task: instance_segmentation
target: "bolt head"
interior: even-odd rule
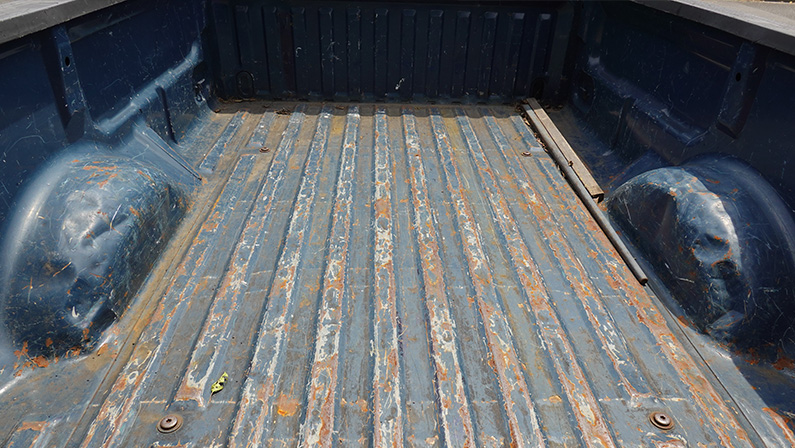
[[[158,422],[157,427],[158,431],[162,433],[168,433],[173,432],[177,430],[181,427],[182,423],[181,417],[175,414],[169,414],[164,417]]]
[[[660,429],[667,430],[672,429],[674,425],[672,418],[668,414],[660,412],[656,412],[650,415],[650,422],[656,427]]]

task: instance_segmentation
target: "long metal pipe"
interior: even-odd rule
[[[593,199],[552,138],[533,109],[528,104],[521,104],[527,118],[531,121],[547,148],[550,155],[562,171],[567,180],[612,244],[626,263],[630,270],[642,286],[648,282],[648,278],[640,266],[614,229],[612,225]]]

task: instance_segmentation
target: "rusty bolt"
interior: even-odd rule
[[[169,414],[164,417],[158,422],[157,426],[157,430],[162,433],[171,433],[177,431],[182,425],[182,419],[179,415],[173,414]]]
[[[532,156],[532,152],[528,151],[524,151],[523,153],[522,151],[522,156],[528,157]]]
[[[259,149],[259,152],[264,153],[269,152],[270,149],[266,146],[264,146]]]
[[[660,412],[655,412],[649,417],[652,424],[656,427],[663,430],[669,430],[673,428],[674,422],[668,414]]]

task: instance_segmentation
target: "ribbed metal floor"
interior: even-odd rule
[[[389,446],[750,446],[736,414],[668,326],[652,293],[638,285],[519,116],[510,107],[419,107],[394,105],[242,104],[198,168],[217,175],[235,167],[185,256],[135,346],[107,396],[97,396],[72,437],[84,446],[291,446],[300,445]],[[182,428],[169,435],[154,430],[158,419],[172,412],[184,419]],[[650,424],[650,413],[665,411],[675,421],[673,430],[663,431]],[[223,390],[211,395],[210,386],[224,373],[229,374]]]

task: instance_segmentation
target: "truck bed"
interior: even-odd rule
[[[18,446],[152,446],[293,446],[299,443],[393,446],[745,446],[754,443],[740,412],[716,382],[653,292],[639,285],[522,119],[511,107],[247,102],[225,104],[176,148],[204,179],[199,197],[126,314],[90,357],[58,362],[44,375],[26,375],[29,384],[14,391],[20,421],[7,443]],[[175,415],[183,428],[171,434],[155,429],[165,415]],[[649,418],[660,411],[674,421],[672,430],[658,429]],[[224,375],[223,389],[212,394],[211,386]],[[40,409],[44,390],[51,409]]]

